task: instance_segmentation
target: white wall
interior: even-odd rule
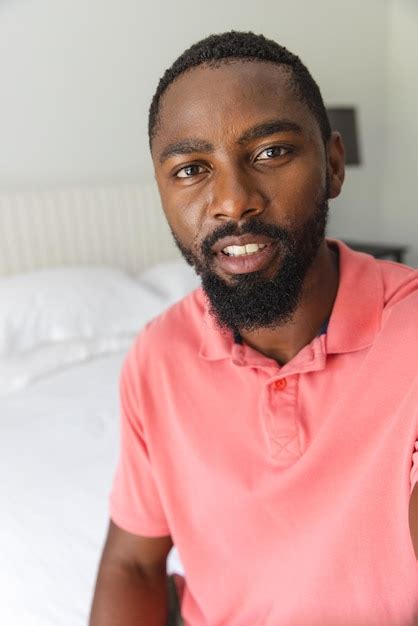
[[[333,203],[330,234],[378,240],[384,233],[382,218],[382,161],[385,149],[385,110],[388,22],[395,0],[353,0],[346,2],[331,0],[257,0],[166,1],[158,0],[148,3],[132,0],[0,0],[0,71],[2,90],[0,101],[0,187],[53,184],[131,181],[150,177],[152,173],[147,144],[146,127],[149,102],[161,73],[184,48],[206,34],[231,29],[250,29],[271,36],[301,56],[321,86],[326,101],[331,104],[354,104],[358,106],[364,164],[361,168],[349,169],[343,196]]]
[[[384,166],[382,214],[382,232],[387,241],[401,241],[410,245],[408,262],[418,268],[418,197],[417,192],[418,172],[418,0],[391,0],[389,18],[390,27],[388,41],[388,75],[386,99],[387,106],[386,133],[387,147]]]

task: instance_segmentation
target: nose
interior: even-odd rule
[[[238,168],[234,169],[228,167],[228,171],[218,172],[213,183],[212,196],[209,209],[211,216],[218,220],[233,220],[238,222],[243,219],[247,219],[258,215],[265,210],[266,201],[261,191],[256,185],[249,173]]]

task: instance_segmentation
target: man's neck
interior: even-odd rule
[[[260,329],[253,331],[242,331],[240,334],[243,341],[256,350],[283,365],[292,359],[303,347],[311,342],[318,334],[324,321],[330,316],[338,290],[339,278],[339,265],[337,253],[324,241],[319,250],[316,258],[306,277],[300,302],[290,322],[272,329]]]

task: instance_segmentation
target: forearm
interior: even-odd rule
[[[143,574],[140,569],[106,565],[100,568],[90,618],[89,626],[148,626],[166,626],[168,615],[167,580],[165,571],[160,571],[152,576]]]

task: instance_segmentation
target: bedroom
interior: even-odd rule
[[[332,203],[329,235],[351,241],[383,243],[407,247],[405,262],[418,268],[418,222],[414,195],[418,92],[410,77],[417,67],[418,9],[413,0],[401,0],[341,3],[336,12],[335,2],[251,2],[210,3],[203,22],[201,10],[190,11],[190,4],[158,2],[143,6],[131,0],[115,3],[6,0],[0,6],[0,31],[2,91],[0,110],[0,265],[2,297],[1,322],[2,419],[3,521],[1,582],[4,592],[1,608],[4,622],[13,626],[80,626],[86,622],[99,555],[107,523],[107,496],[117,456],[117,382],[123,355],[141,325],[198,284],[192,272],[180,261],[161,211],[154,183],[146,136],[147,109],[158,79],[167,64],[185,47],[205,34],[231,28],[261,32],[278,40],[303,57],[320,83],[327,105],[356,106],[361,163],[348,168],[343,195]],[[113,307],[103,305],[111,293]]]

